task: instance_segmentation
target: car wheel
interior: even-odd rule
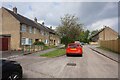
[[[14,72],[8,76],[8,80],[21,80],[22,76],[21,74],[17,72]]]
[[[80,57],[84,56],[82,55],[81,53]]]
[[[67,57],[70,55],[66,54]]]

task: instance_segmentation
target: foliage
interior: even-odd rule
[[[49,46],[44,46],[44,50],[46,50],[51,48],[55,48],[57,46],[51,45]]]
[[[61,39],[61,43],[66,45],[65,46],[66,48],[68,44],[74,42],[74,39],[71,39],[71,38],[67,36],[63,36]]]
[[[83,30],[80,34],[79,39],[80,42],[89,43],[89,37],[90,31],[88,30],[84,31]]]
[[[76,16],[67,14],[65,16],[61,18],[61,24],[60,24],[58,28],[57,26],[57,31],[58,33],[61,37],[62,38],[61,41],[63,43],[66,45],[69,43],[70,43],[78,39],[78,36],[80,36],[80,34],[83,30],[83,24],[80,23],[78,18]]]
[[[93,30],[91,33],[91,35],[93,35],[97,33],[98,32],[100,31],[96,30]]]
[[[43,46],[45,45],[44,42],[38,41],[37,41],[32,44],[36,45]]]

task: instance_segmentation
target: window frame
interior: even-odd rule
[[[37,29],[35,27],[33,33],[36,34]]]
[[[33,31],[32,26],[29,26],[29,33],[33,33]]]
[[[32,45],[33,39],[30,39],[29,37],[29,45]]]
[[[21,45],[25,45],[26,41],[26,39],[27,38],[23,37],[21,39]]]
[[[26,32],[27,30],[27,26],[24,24],[22,24],[21,27],[21,32]]]

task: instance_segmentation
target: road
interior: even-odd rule
[[[101,55],[96,52],[92,51],[88,46],[84,46],[83,49],[83,57],[69,57],[63,56],[55,58],[47,58],[35,56],[28,55],[13,59],[19,62],[20,62],[23,67],[24,74],[24,78],[118,78],[118,63],[107,58]],[[70,64],[72,65],[67,65]]]

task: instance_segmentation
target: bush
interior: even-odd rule
[[[73,43],[75,40],[67,36],[65,36],[61,38],[61,43],[66,45],[65,46],[66,48],[69,43]]]
[[[37,41],[37,42],[32,43],[35,45],[44,46],[45,46],[44,42]]]

